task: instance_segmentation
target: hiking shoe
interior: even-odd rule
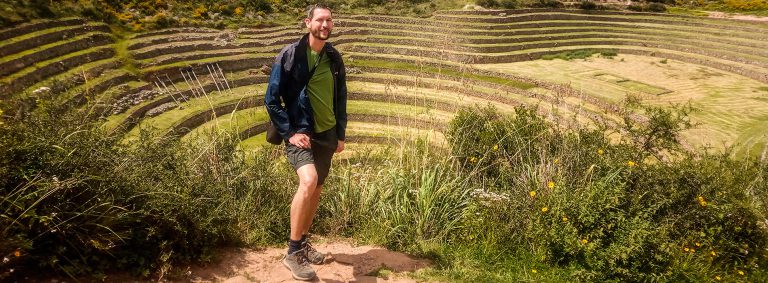
[[[316,277],[316,273],[309,264],[307,260],[306,253],[306,249],[302,249],[290,254],[283,257],[282,264],[290,270],[294,279],[300,280],[307,281],[311,280]]]
[[[308,237],[302,244],[302,249],[306,250],[306,254],[307,260],[311,263],[316,265],[320,265],[324,263],[326,255],[318,251],[310,244],[309,239]]]

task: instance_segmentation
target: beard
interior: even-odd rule
[[[322,30],[319,28],[317,29],[311,29],[310,32],[312,36],[318,39],[322,40],[326,40],[330,37],[331,33],[331,31],[330,29]],[[325,32],[325,35],[322,33]]]

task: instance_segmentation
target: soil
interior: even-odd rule
[[[312,265],[318,276],[313,282],[417,282],[407,277],[407,273],[430,266],[431,261],[423,259],[417,259],[405,254],[391,251],[381,247],[373,246],[356,246],[345,240],[314,244],[316,249],[329,255],[324,265]],[[190,267],[186,275],[187,279],[182,281],[201,282],[220,282],[233,283],[256,282],[301,282],[293,279],[289,271],[280,263],[286,249],[281,247],[257,250],[242,248],[222,251],[219,262],[205,266]]]
[[[768,22],[768,17],[764,17],[751,15],[733,14],[721,12],[707,12],[709,13],[709,17],[714,18],[719,18],[732,19],[750,21],[764,22]]]

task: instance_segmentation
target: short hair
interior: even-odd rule
[[[310,5],[307,8],[307,18],[309,19],[313,19],[314,13],[316,9],[324,9],[332,12],[332,10],[328,5],[320,3],[316,3],[318,4]]]

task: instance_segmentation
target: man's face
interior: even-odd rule
[[[322,40],[326,40],[330,37],[333,26],[331,11],[324,9],[319,8],[314,10],[313,17],[312,19],[305,19],[305,23],[307,26],[311,35],[316,38]]]

